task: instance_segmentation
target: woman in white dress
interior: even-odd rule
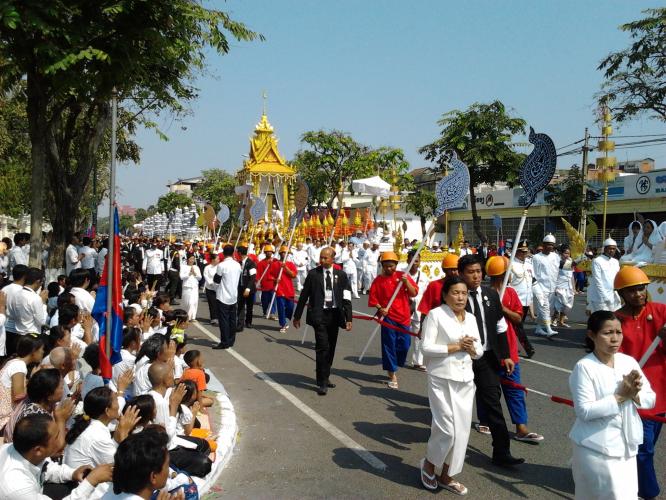
[[[427,373],[429,402],[432,415],[431,434],[428,442],[426,456],[421,463],[420,471],[422,484],[429,490],[435,490],[439,486],[458,495],[465,495],[468,491],[466,487],[452,477],[462,471],[470,432],[475,390],[472,359],[477,359],[484,355],[474,315],[465,311],[468,294],[467,286],[461,277],[455,276],[445,280],[442,291],[443,305],[430,311],[424,321],[422,332],[422,345]]]
[[[628,230],[628,235],[624,239],[624,254],[622,259],[628,261],[632,260],[631,254],[632,254],[634,250],[642,240],[642,225],[639,221],[635,220],[630,223]]]
[[[575,485],[575,498],[583,500],[628,500],[638,498],[638,485],[636,455],[643,440],[643,427],[637,408],[649,409],[655,405],[656,395],[635,359],[618,352],[623,337],[620,323],[611,311],[596,311],[589,317],[586,341],[591,352],[577,363],[569,379],[576,419],[569,436],[573,443],[573,455],[572,468]]]
[[[660,242],[653,246],[653,264],[666,264],[666,222],[662,222],[659,226],[657,230],[661,239]]]
[[[653,220],[645,220],[642,230],[639,234],[634,245],[632,253],[628,256],[626,255],[622,257],[621,262],[631,262],[639,266],[645,265],[653,262],[653,249],[662,239],[661,234],[657,229],[657,223]]]
[[[561,260],[560,267],[555,289],[554,311],[555,315],[552,326],[560,326],[568,328],[567,319],[567,315],[571,310],[574,304],[575,288],[573,262],[570,256],[571,252],[567,246],[563,246],[560,251]]]
[[[181,265],[180,276],[182,280],[182,295],[183,307],[187,312],[189,321],[196,321],[197,312],[199,297],[199,282],[201,279],[201,272],[199,268],[196,264],[194,255],[190,255],[187,259],[186,265]]]

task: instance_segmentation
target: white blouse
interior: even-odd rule
[[[483,354],[483,347],[480,340],[478,329],[474,315],[466,312],[463,322],[458,321],[454,313],[448,305],[444,304],[439,307],[431,310],[426,317],[422,330],[422,348],[428,375],[461,382],[468,382],[473,380],[472,359],[479,359]],[[474,336],[475,356],[471,357],[465,350],[449,354],[447,345],[459,342],[463,336]]]
[[[642,423],[637,411],[637,405],[632,401],[626,401],[619,405],[615,397],[615,392],[624,375],[628,374],[633,370],[637,370],[642,376],[642,388],[639,394],[640,408],[649,409],[654,407],[656,399],[655,394],[635,359],[622,353],[614,354],[614,368],[601,363],[595,354],[591,353],[577,362],[569,379],[570,390],[573,398],[576,419],[569,436],[574,443],[611,457],[621,457],[628,458],[636,455],[639,446],[643,441],[643,432]]]
[[[115,454],[118,444],[111,436],[109,428],[99,420],[91,419],[89,425],[71,445],[67,445],[65,449],[63,462],[74,469],[86,465],[93,467],[104,464],[113,463]]]
[[[186,264],[181,267],[180,276],[182,280],[182,288],[194,289],[198,288],[198,284],[201,277],[201,271],[197,265],[193,265],[191,266]],[[190,274],[193,270],[194,274]]]

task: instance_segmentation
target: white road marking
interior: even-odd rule
[[[233,349],[229,348],[224,350],[235,358],[247,368],[265,382],[273,389],[294,405],[300,411],[310,418],[346,447],[350,449],[373,468],[381,470],[386,470],[387,466],[380,460],[370,452],[322,416],[303,402],[244,357]],[[191,324],[196,327],[203,333],[214,341],[220,340],[198,323]]]
[[[542,366],[566,373],[570,374],[572,371],[568,369],[560,367],[546,363],[534,360],[533,359],[521,358],[521,362],[525,362],[532,363],[537,365]]]

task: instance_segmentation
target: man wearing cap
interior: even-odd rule
[[[588,289],[587,299],[588,301],[588,308],[591,313],[601,310],[614,311],[618,309],[621,305],[619,297],[617,293],[615,293],[613,284],[616,276],[620,269],[620,265],[618,260],[614,258],[617,248],[616,242],[613,239],[609,238],[603,242],[603,253],[592,260],[592,274]]]
[[[327,247],[320,251],[320,265],[308,273],[294,313],[293,325],[296,329],[300,329],[300,321],[305,305],[309,305],[306,316],[306,323],[313,327],[315,335],[317,393],[322,396],[327,394],[328,388],[334,388],[335,384],[330,382],[330,372],[335,352],[339,328],[344,328],[350,332],[352,328],[351,288],[345,273],[332,267],[334,254],[334,249]]]
[[[237,316],[238,286],[241,275],[241,265],[233,258],[234,252],[234,246],[228,243],[224,246],[223,251],[224,260],[217,267],[214,282],[218,284],[216,291],[216,296],[218,303],[219,324],[220,332],[220,343],[213,347],[213,349],[227,349],[233,346],[235,342],[237,323]]]
[[[516,292],[522,305],[522,318],[520,323],[516,325],[515,329],[517,338],[524,349],[529,359],[534,355],[535,351],[526,334],[524,327],[524,321],[532,303],[533,297],[533,278],[534,274],[531,261],[527,259],[529,252],[529,245],[527,240],[523,240],[517,246],[514,260],[511,268],[510,281],[510,285]]]
[[[625,303],[615,314],[622,325],[623,340],[619,350],[640,362],[649,347],[658,336],[663,340],[642,367],[643,373],[650,383],[656,395],[656,403],[653,409],[644,411],[642,416],[666,416],[666,305],[647,301],[647,285],[651,282],[646,274],[639,268],[632,266],[623,266],[615,276],[614,286]],[[642,418],[643,428],[643,442],[639,447],[637,456],[638,482],[638,496],[645,499],[659,497],[660,490],[654,465],[654,454],[662,423]]]
[[[257,274],[258,278],[256,283],[257,289],[261,291],[261,302],[263,315],[266,316],[268,308],[272,300],[275,287],[275,282],[270,270],[273,260],[274,247],[270,244],[266,244],[263,249],[264,257],[257,265]],[[272,319],[275,319],[276,309],[275,301],[273,301],[273,306],[271,309],[271,313]]]
[[[255,263],[248,255],[248,243],[244,241],[238,246],[237,250],[240,257],[241,273],[238,289],[237,331],[243,331],[244,327],[252,328],[254,297],[255,299],[257,267]]]
[[[419,288],[407,272],[395,271],[400,258],[394,252],[390,251],[381,253],[382,274],[375,279],[370,288],[368,307],[377,307],[377,316],[384,322],[381,326],[382,366],[388,375],[388,387],[392,389],[398,389],[398,381],[396,373],[399,367],[403,367],[411,344],[410,335],[402,330],[410,331],[411,317],[411,299],[417,295]],[[389,304],[394,295],[397,288],[397,294],[391,304]]]
[[[536,283],[533,287],[533,295],[537,312],[537,327],[534,332],[535,335],[545,336],[549,338],[558,334],[551,328],[551,320],[554,303],[556,282],[559,274],[560,257],[554,251],[556,241],[554,236],[549,233],[543,239],[543,247],[542,251],[533,257],[532,262]]]
[[[363,293],[368,295],[371,285],[377,276],[379,257],[380,257],[379,244],[377,241],[373,241],[371,248],[367,249],[366,250],[363,257],[363,273],[364,277],[363,286]]]
[[[282,245],[279,249],[279,260],[275,259],[272,264],[269,273],[273,275],[273,279],[276,284],[275,292],[276,296],[275,302],[278,314],[280,329],[280,333],[286,333],[288,326],[288,322],[292,319],[295,293],[293,281],[297,274],[297,268],[289,258],[287,253],[289,249],[286,245]]]

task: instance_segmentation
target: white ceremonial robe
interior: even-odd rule
[[[201,279],[201,271],[197,265],[191,265],[186,264],[181,265],[180,274],[182,281],[182,294],[183,308],[188,312],[188,320],[195,320],[197,313],[199,297],[199,282]]]
[[[562,313],[568,313],[572,308],[574,304],[573,264],[572,259],[568,259],[559,271],[555,292],[555,301],[554,306],[556,311]]]
[[[412,332],[419,332],[421,325],[421,313],[417,310],[423,295],[430,281],[426,274],[419,270],[414,274],[409,273],[409,275],[418,286],[418,292],[416,296],[411,299],[410,307],[411,309],[411,321],[410,328]],[[424,357],[422,347],[422,339],[416,336],[412,338],[412,365],[424,366]],[[399,271],[407,272],[408,263],[398,266]]]
[[[299,292],[302,290],[308,270],[309,257],[308,252],[304,249],[299,250],[295,248],[292,252],[293,262],[296,267],[297,271],[296,282],[297,280],[297,289]]]
[[[605,255],[601,255],[592,260],[592,271],[587,294],[588,308],[592,313],[601,310],[614,311],[620,308],[621,304],[620,298],[614,288],[614,280],[616,275],[620,269],[620,264],[618,260],[614,258],[610,258]]]
[[[559,273],[560,256],[556,252],[552,252],[547,255],[540,253],[536,255],[532,258],[532,264],[536,281],[533,287],[533,296],[536,308],[537,318],[537,322],[541,327],[549,325],[551,320],[551,314],[554,304],[554,294]]]
[[[643,443],[643,429],[636,403],[628,400],[619,405],[614,395],[624,375],[636,369],[642,376],[642,388],[639,394],[640,408],[649,409],[654,407],[656,396],[636,360],[620,352],[614,355],[614,366],[610,367],[600,362],[594,354],[590,353],[578,362],[569,378],[569,383],[576,419],[569,436],[574,445],[572,467],[575,485],[575,498],[582,500],[618,500],[637,499],[638,487],[636,457],[639,445]]]
[[[378,263],[380,255],[379,249],[375,250],[367,249],[363,257],[363,276],[364,274],[363,288],[366,292],[369,291],[371,285],[374,280],[377,276],[378,272]]]
[[[358,261],[358,253],[356,249],[350,250],[346,248],[342,250],[341,257],[341,261],[343,269],[349,280],[350,285],[353,297],[359,299],[357,283],[357,268],[356,264]]]
[[[462,471],[470,432],[475,390],[472,360],[477,359],[484,355],[474,315],[466,312],[463,323],[459,322],[448,305],[445,304],[430,311],[425,320],[422,331],[422,346],[427,370],[429,403],[432,415],[431,433],[427,447],[426,459],[435,465],[437,472],[445,462],[448,466],[448,476],[454,476]],[[474,337],[475,353],[474,358],[464,351],[448,354],[448,344],[457,343],[463,335]]]

